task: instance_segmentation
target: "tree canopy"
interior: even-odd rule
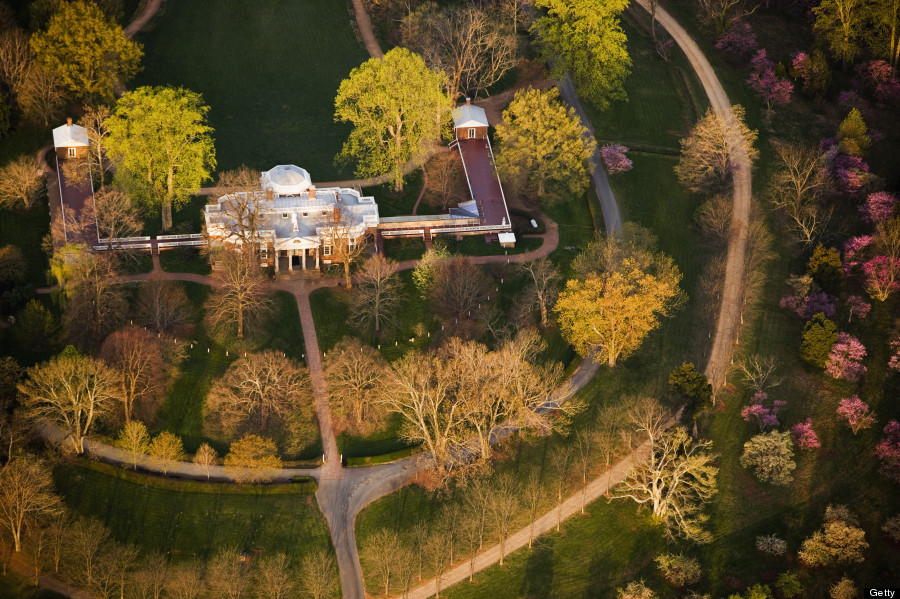
[[[124,95],[119,99],[113,114],[107,121],[108,137],[106,149],[111,159],[120,161],[120,179],[150,202],[162,206],[162,230],[169,230],[172,225],[172,207],[184,204],[192,193],[196,193],[202,182],[210,177],[216,163],[211,127],[205,122],[209,107],[204,105],[200,94],[183,88],[161,87],[141,87]]]
[[[126,81],[138,72],[140,60],[143,54],[141,45],[126,37],[121,27],[106,17],[98,6],[93,2],[75,1],[62,3],[50,19],[46,31],[36,33],[31,39],[31,47],[38,63],[58,75],[62,84],[82,99],[108,101],[113,99],[117,83]]]
[[[544,58],[551,66],[555,77],[562,78],[569,72],[580,96],[602,109],[606,109],[613,100],[627,100],[623,82],[630,72],[631,61],[626,48],[626,36],[620,24],[619,15],[628,5],[627,0],[583,0],[576,2],[565,0],[535,0],[535,8],[546,9],[547,13],[533,24],[532,31],[537,34]]]
[[[349,77],[341,82],[335,101],[335,121],[352,123],[353,128],[338,157],[337,161],[356,163],[356,176],[369,177],[392,173],[395,192],[403,189],[403,167],[408,161],[424,159],[428,142],[438,142],[450,107],[450,99],[443,89],[445,76],[441,71],[428,68],[420,56],[399,46],[387,52],[382,59],[371,59],[351,71]]]

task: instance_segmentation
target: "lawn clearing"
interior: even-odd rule
[[[254,2],[223,0],[212,5],[201,0],[169,3],[151,31],[135,36],[144,46],[143,70],[131,85],[180,85],[200,93],[210,107],[209,121],[214,130],[219,171],[233,169],[243,164],[262,171],[280,164],[295,163],[309,170],[314,181],[337,179],[352,174],[332,164],[350,129],[333,121],[334,101],[339,83],[368,57],[351,28],[352,17],[344,0],[259,0]]]
[[[208,257],[200,253],[199,249],[187,247],[166,251],[159,252],[160,265],[163,270],[167,272],[178,273],[192,273],[204,275],[208,275],[212,272]]]
[[[46,286],[49,267],[48,258],[41,246],[43,237],[50,232],[50,220],[46,196],[37,202],[29,209],[0,209],[0,247],[7,245],[17,246],[22,251],[27,264],[27,281],[36,286]]]

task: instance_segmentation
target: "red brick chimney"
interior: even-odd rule
[[[71,127],[73,123],[72,118],[67,118],[67,126],[70,127]]]
[[[266,189],[266,199],[269,203],[273,202],[274,197],[274,193],[272,189],[270,189],[272,188]]]
[[[310,199],[312,200],[316,198],[316,189],[314,186],[310,186],[308,189],[309,200]]]
[[[467,97],[466,100],[466,106],[470,106],[471,104],[471,98]]]

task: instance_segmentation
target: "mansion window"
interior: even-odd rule
[[[332,253],[332,249],[331,245],[327,245],[323,246],[323,255],[326,256],[330,256]]]
[[[75,158],[77,150],[73,147],[69,147],[71,148],[67,148],[67,157],[71,158]]]

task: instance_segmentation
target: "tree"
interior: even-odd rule
[[[159,87],[140,87],[123,95],[117,103],[113,113],[105,122],[109,133],[106,144],[109,158],[120,162],[120,169],[126,171],[127,177],[121,180],[128,186],[140,191],[149,201],[161,205],[163,232],[172,228],[172,208],[182,206],[210,175],[216,164],[215,151],[211,134],[213,129],[206,124],[208,108],[199,94],[183,88]]]
[[[803,81],[802,89],[807,95],[819,98],[827,91],[831,78],[831,74],[826,57],[821,50],[815,49],[811,53],[801,52],[795,53],[792,58],[790,73],[792,77],[799,78]]]
[[[113,169],[113,163],[106,159],[106,143],[109,133],[107,122],[111,114],[110,109],[104,105],[85,107],[85,112],[78,123],[86,129],[88,140],[88,149],[86,163],[97,188],[102,192],[106,190],[106,174]],[[118,197],[129,207],[132,203],[129,198]],[[111,208],[107,204],[104,209]]]
[[[104,338],[119,327],[127,314],[127,302],[123,288],[118,285],[118,275],[112,256],[89,252],[84,246],[80,246],[80,256],[75,256],[71,264],[62,268],[68,270],[67,276],[57,277],[66,296],[64,319],[70,338],[81,348],[96,348]],[[66,256],[64,247],[51,258],[51,269],[56,273],[60,260],[67,261],[71,256]]]
[[[427,173],[428,182],[427,189],[438,198],[441,210],[447,211],[452,199],[458,195],[459,186],[464,183],[462,163],[458,152],[448,151],[438,153],[428,162]]]
[[[757,435],[744,444],[744,451],[740,459],[741,466],[745,468],[753,468],[755,475],[759,480],[781,486],[789,484],[793,479],[792,473],[796,466],[793,457],[792,441],[789,432],[772,431]]]
[[[160,274],[152,273],[149,278],[141,286],[137,296],[136,309],[139,323],[158,333],[169,333],[190,320],[193,315],[193,308],[188,299],[183,286],[180,282],[162,278]]]
[[[10,245],[0,246],[0,290],[13,288],[21,284],[26,280],[28,265],[22,251],[18,246]]]
[[[173,462],[179,462],[184,460],[186,456],[183,446],[181,438],[174,434],[167,431],[161,431],[150,443],[148,449],[149,456],[159,463],[163,470],[163,474],[167,474],[168,470]]]
[[[139,64],[143,53],[140,45],[128,38],[114,21],[107,19],[96,4],[83,1],[62,3],[50,19],[46,31],[36,32],[31,39],[31,48],[38,63],[59,75],[63,85],[82,99],[108,101],[113,99],[115,86],[125,82],[139,71]]]
[[[837,414],[846,421],[855,436],[860,430],[870,428],[875,422],[875,418],[874,413],[870,413],[870,407],[856,395],[851,396],[853,397],[841,399],[837,410]]]
[[[515,65],[516,55],[516,40],[514,32],[500,19],[500,15],[489,7],[474,5],[439,9],[436,5],[427,3],[404,18],[401,28],[402,45],[420,54],[429,67],[443,71],[446,75],[448,92],[455,98],[461,95],[477,96],[480,91],[485,91]]]
[[[709,109],[692,130],[688,137],[680,141],[682,148],[681,157],[675,171],[681,183],[691,191],[697,193],[704,193],[712,191],[724,191],[730,184],[732,171],[736,168],[735,154],[745,151],[751,163],[759,156],[753,144],[757,137],[757,132],[752,130],[744,123],[745,112],[742,106],[733,106],[730,116],[725,117],[719,116]]]
[[[526,480],[521,494],[523,507],[527,508],[527,512],[529,516],[529,535],[528,548],[531,549],[534,537],[534,524],[538,517],[538,511],[546,498],[546,488],[539,472],[533,471]],[[473,549],[473,558],[475,553]]]
[[[81,569],[76,574],[89,588],[94,582],[94,572],[101,555],[110,543],[109,531],[99,520],[93,517],[80,517],[72,523],[67,532],[66,537],[67,552]]]
[[[700,578],[701,572],[700,564],[696,559],[684,556],[683,554],[675,554],[668,553],[659,555],[654,559],[664,579],[672,586],[676,588],[681,588],[692,585],[698,582]]]
[[[457,256],[437,261],[434,266],[433,285],[430,291],[430,299],[440,312],[446,315],[467,316],[478,309],[481,304],[486,302],[491,283],[481,268],[461,256]]]
[[[865,222],[869,222],[877,225],[892,218],[895,204],[897,204],[900,199],[896,194],[881,191],[873,193],[868,195],[864,204],[859,209]]]
[[[384,378],[387,364],[378,351],[356,339],[344,338],[328,354],[325,363],[325,373],[332,409],[341,420],[346,422],[349,429],[362,434],[374,429],[383,419],[383,410],[379,399],[384,387]]]
[[[320,550],[305,557],[301,563],[301,577],[306,595],[312,599],[326,599],[333,596],[338,586],[337,568],[332,555]]]
[[[410,161],[420,161],[425,155],[425,146],[440,139],[445,117],[450,108],[450,101],[443,91],[444,76],[440,71],[428,68],[421,57],[399,46],[387,52],[382,59],[370,59],[351,72],[348,78],[341,82],[335,101],[335,120],[339,122],[351,122],[353,129],[337,160],[356,162],[356,176],[369,177],[392,173],[394,191],[399,192],[403,190],[403,166]]]
[[[571,74],[578,95],[603,110],[609,107],[611,101],[627,99],[623,82],[630,72],[631,60],[626,49],[626,36],[621,27],[619,16],[628,3],[620,0],[590,0],[573,4],[562,0],[537,0],[534,8],[547,10],[546,15],[537,19],[531,29],[537,36],[544,61],[552,65],[552,73],[556,79],[564,79],[567,72]]]
[[[884,428],[885,438],[879,442],[875,449],[875,454],[881,462],[880,469],[881,473],[895,482],[900,483],[900,423],[896,420],[891,420]]]
[[[789,80],[778,76],[775,71],[775,64],[767,58],[765,49],[760,49],[751,61],[753,70],[747,82],[758,96],[766,102],[767,118],[770,118],[772,110],[775,105],[785,105],[790,102],[793,85]]]
[[[517,264],[516,270],[530,280],[529,290],[540,311],[540,323],[543,328],[549,324],[548,314],[558,296],[558,285],[560,278],[559,271],[553,262],[546,258],[542,258],[535,260],[526,261]]]
[[[7,29],[0,34],[0,78],[6,85],[7,89],[18,90],[27,73],[32,59],[28,36],[26,32],[18,27]]]
[[[282,467],[282,461],[276,454],[277,448],[272,440],[256,435],[247,435],[231,444],[229,451],[224,460],[224,466],[238,483],[259,483],[268,482],[275,478]]]
[[[831,349],[826,364],[826,373],[835,378],[853,381],[858,381],[860,377],[866,373],[867,369],[862,361],[866,354],[866,349],[856,338],[846,333],[841,332],[837,334],[837,339]]]
[[[832,347],[838,338],[837,328],[834,322],[828,319],[821,313],[817,313],[804,326],[800,350],[800,357],[809,364],[820,368],[824,368],[829,357]]]
[[[596,439],[593,431],[584,429],[576,430],[575,443],[575,448],[577,452],[581,467],[581,514],[585,516],[585,510],[586,490],[588,482],[588,476],[594,451],[594,447]]]
[[[66,101],[66,93],[59,75],[54,71],[35,63],[31,63],[25,73],[24,79],[20,81],[16,89],[17,101],[26,118],[32,121],[42,123],[46,128],[58,117]]]
[[[757,40],[750,24],[742,22],[735,22],[719,36],[715,45],[716,49],[721,51],[728,55],[736,61],[743,61],[745,56],[757,49]]]
[[[94,194],[93,202],[87,204],[82,212],[82,218],[96,224],[98,240],[107,240],[106,244],[109,251],[114,250],[117,239],[137,236],[143,228],[143,220],[139,207],[122,189],[106,188]],[[127,246],[123,248],[118,248],[120,253],[128,250]]]
[[[133,468],[136,469],[138,457],[147,453],[150,443],[150,438],[145,425],[141,421],[134,420],[125,423],[125,425],[119,432],[116,444],[121,448],[129,452]]]
[[[703,507],[717,491],[716,484],[717,469],[712,464],[716,457],[707,451],[711,445],[710,441],[693,441],[684,428],[679,426],[672,429],[649,434],[650,454],[639,462],[629,473],[625,481],[614,490],[613,498],[628,498],[651,507],[655,518],[666,525],[668,536],[679,534],[696,542],[706,542],[711,536],[701,527],[707,518],[702,512]]]
[[[488,509],[493,518],[500,545],[500,556],[499,565],[503,567],[504,557],[506,550],[506,543],[510,530],[512,519],[520,507],[520,490],[516,480],[510,473],[504,473],[496,478],[492,483],[493,490],[489,497]]]
[[[700,18],[707,26],[712,26],[717,38],[736,26],[748,15],[756,9],[750,10],[747,9],[743,0],[699,0]]]
[[[245,562],[239,559],[239,551],[235,548],[222,548],[210,559],[207,569],[205,578],[207,586],[212,596],[221,599],[240,599],[251,587],[251,579],[248,573],[248,567]]]
[[[364,222],[357,222],[357,217],[339,198],[333,210],[327,211],[325,215],[320,218],[316,226],[317,233],[328,252],[331,260],[343,263],[346,289],[352,289],[351,267],[367,250],[364,240],[367,226]]]
[[[59,339],[57,323],[48,309],[36,299],[31,299],[21,313],[14,329],[14,337],[19,346],[37,354],[43,353],[58,343]]]
[[[143,599],[162,599],[166,583],[171,575],[171,568],[165,556],[154,552],[141,555],[140,569],[132,573],[130,579],[130,585],[135,591],[135,595]]]
[[[862,33],[863,2],[859,0],[823,0],[818,6],[812,9],[816,19],[812,31],[826,43],[833,58],[840,60],[845,68],[860,53],[860,37]]]
[[[396,532],[386,528],[382,528],[369,537],[363,547],[362,558],[367,565],[367,569],[375,572],[383,585],[385,597],[390,594],[390,580],[396,564],[389,556],[395,556],[400,546],[400,538]]]
[[[217,283],[207,302],[206,308],[207,316],[213,326],[227,327],[236,332],[236,338],[243,339],[245,329],[253,329],[271,309],[271,302],[266,293],[264,275],[248,254],[234,251],[225,251],[218,263],[219,268],[213,275]]]
[[[591,355],[596,362],[605,360],[610,367],[615,367],[618,359],[627,357],[638,348],[648,333],[659,326],[659,316],[667,316],[679,291],[677,286],[680,276],[676,267],[674,281],[660,278],[642,270],[634,259],[626,257],[616,269],[601,276],[591,273],[586,280],[570,280],[558,299],[555,309],[563,336],[583,356]]]
[[[21,551],[24,528],[36,519],[52,515],[61,510],[60,498],[54,492],[52,479],[49,469],[39,460],[29,455],[9,460],[0,471],[0,522],[9,532],[13,540],[15,553]]]
[[[617,599],[656,599],[657,595],[652,590],[645,586],[642,580],[640,581],[632,581],[624,588],[617,589]]]
[[[401,284],[397,276],[398,266],[395,261],[383,257],[379,254],[375,254],[366,261],[358,275],[358,286],[352,301],[353,307],[352,312],[354,321],[364,326],[372,326],[377,337],[394,319],[394,314],[401,304]]]
[[[867,41],[874,52],[881,56],[886,57],[890,65],[892,75],[896,76],[898,65],[900,61],[900,3],[896,0],[879,0],[870,4],[864,5],[868,13],[868,25],[862,33],[867,36]]]
[[[628,171],[632,169],[633,163],[626,155],[629,150],[627,147],[619,144],[606,144],[601,147],[600,152],[601,156],[609,174],[615,174]]]
[[[859,527],[856,519],[845,506],[830,506],[826,507],[825,521],[821,530],[814,532],[812,536],[804,540],[798,554],[799,559],[805,566],[813,568],[836,564],[841,565],[859,563],[864,561],[863,551],[869,546],[865,539],[865,532]]]
[[[593,166],[591,160],[597,144],[582,124],[574,109],[563,104],[556,89],[537,90],[530,87],[518,92],[503,113],[503,121],[497,125],[495,134],[498,141],[497,167],[501,175],[520,189],[531,192],[548,205],[559,200],[559,193],[581,194],[588,187]]]
[[[304,419],[311,421],[313,409],[311,386],[308,372],[282,353],[269,350],[262,353],[251,353],[233,362],[222,378],[216,381],[209,393],[205,409],[207,422],[215,423],[216,427],[230,435],[250,432],[266,434],[283,426],[293,414],[300,412]]]
[[[111,334],[104,342],[100,352],[102,359],[120,372],[120,390],[117,396],[122,402],[126,424],[131,420],[137,404],[152,401],[158,392],[162,391],[165,381],[165,363],[158,338],[148,331],[140,327],[130,325]]]
[[[32,156],[21,155],[4,166],[0,171],[0,208],[15,208],[21,206],[28,210],[36,203],[44,191],[44,179],[40,169]]]
[[[261,212],[256,208],[265,196],[262,191],[259,172],[242,164],[240,168],[219,173],[219,181],[215,193],[220,212],[226,217],[219,221],[223,243],[237,246],[252,256],[256,260],[261,240],[259,233]]]
[[[262,558],[259,563],[254,574],[254,584],[259,596],[268,599],[290,599],[295,596],[297,581],[291,570],[290,559],[283,553],[276,554]]]
[[[838,147],[841,153],[848,156],[854,156],[860,158],[865,158],[871,145],[871,139],[867,132],[867,127],[859,110],[853,107],[840,125],[837,133]]]
[[[694,411],[711,402],[712,396],[712,388],[706,376],[696,371],[694,364],[686,362],[672,370],[668,380],[670,392],[680,400],[689,402]]]
[[[797,446],[803,450],[811,450],[820,448],[821,444],[818,439],[817,435],[812,427],[811,419],[807,418],[804,422],[799,423],[791,428],[792,439]]]
[[[210,473],[211,469],[217,462],[218,455],[215,449],[211,447],[208,443],[204,443],[199,446],[193,458],[193,463],[201,468],[206,474],[208,481],[210,478]]]
[[[835,248],[828,248],[820,243],[815,249],[807,265],[807,273],[824,292],[834,295],[838,295],[842,288],[844,276],[840,253]]]
[[[62,355],[28,369],[28,379],[18,386],[21,401],[26,417],[36,422],[51,424],[62,428],[72,442],[74,451],[79,454],[84,451],[83,440],[89,434],[96,419],[107,411],[112,401],[117,398],[119,386],[118,375],[114,370],[100,361],[91,357]]]

